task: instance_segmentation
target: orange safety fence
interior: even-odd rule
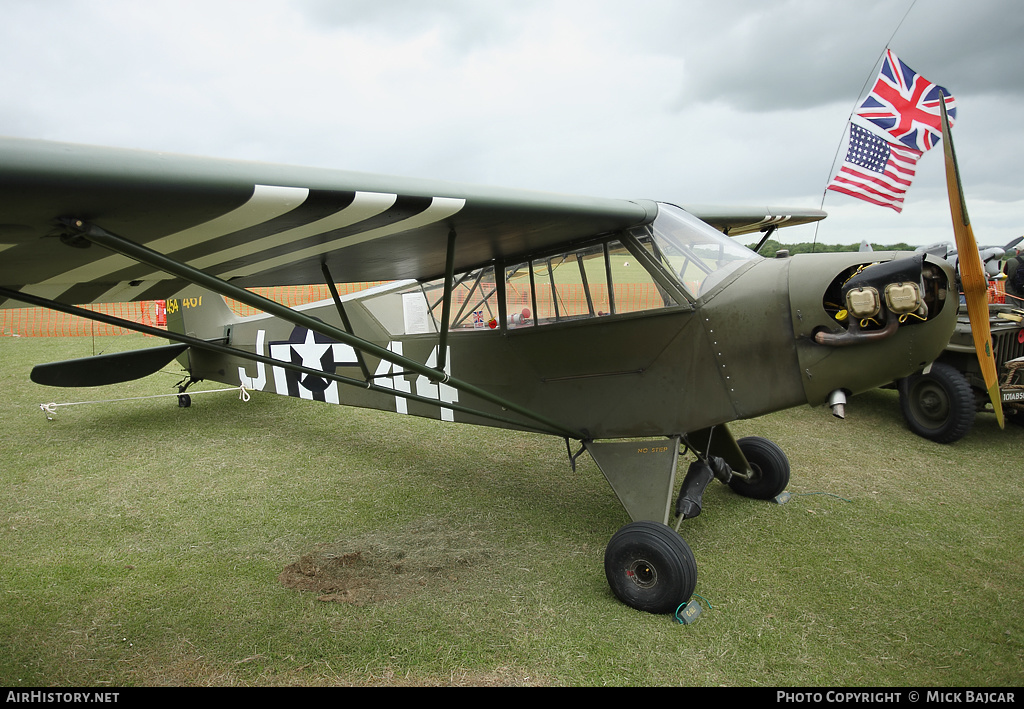
[[[1006,294],[1004,281],[996,281],[988,283],[988,297],[989,303],[1002,304],[1006,303]]]
[[[128,334],[130,330],[47,309],[33,308],[0,309],[0,336],[41,337],[106,336]],[[153,327],[164,327],[166,323],[165,301],[141,301],[137,302],[88,305],[83,308]],[[615,284],[616,312],[632,312],[663,307],[664,303],[657,288],[651,284]],[[290,307],[332,298],[327,285],[252,288],[253,292]],[[585,314],[588,307],[582,285],[558,287],[559,308],[563,316]],[[538,319],[554,317],[551,286],[537,286]],[[610,312],[609,297],[605,285],[591,289],[595,307],[601,313]],[[336,284],[340,295],[354,293],[386,282],[377,282]],[[261,312],[250,306],[228,298],[228,305],[237,315],[248,316]],[[518,294],[508,293],[508,307],[532,305],[532,298],[526,293]]]
[[[53,337],[106,336],[128,334],[131,330],[44,308],[20,308],[0,309],[0,336],[29,337]],[[100,304],[80,306],[85,309],[153,327],[164,327],[166,323],[165,301],[141,301],[137,302]],[[326,285],[257,288],[251,289],[255,293],[292,307],[332,297]],[[344,295],[359,291],[384,282],[337,284],[339,294]],[[246,316],[260,312],[245,304],[229,299],[228,306],[239,315]]]
[[[102,336],[128,334],[131,330],[44,308],[32,307],[4,309],[0,310],[0,335],[19,337],[51,337]],[[165,323],[158,323],[158,306],[162,301],[100,304],[81,306],[85,309],[155,327]]]
[[[254,288],[248,289],[257,294],[286,306],[293,307],[332,298],[329,287],[325,285],[312,285],[308,286],[281,286]],[[389,281],[376,281],[374,282],[346,283],[335,284],[340,296],[344,296],[386,283]],[[248,316],[262,312],[243,303],[230,299],[226,299],[228,305],[237,315]]]
[[[506,309],[510,315],[525,310],[531,312],[534,323],[543,324],[563,318],[574,319],[607,315],[613,312],[620,314],[659,309],[673,304],[667,301],[662,291],[654,283],[632,283],[614,284],[610,293],[606,284],[595,284],[585,287],[581,284],[563,284],[554,286],[547,284],[536,284],[531,292],[528,284],[522,284],[506,290]],[[453,312],[462,312],[464,303],[468,300],[473,307],[486,312],[485,318],[494,317],[498,314],[497,296],[494,284],[490,282],[477,289],[456,291],[453,295]],[[441,306],[440,302],[433,304],[435,317],[440,317]],[[457,327],[466,327],[465,317]],[[480,291],[487,294],[486,300],[481,296]]]

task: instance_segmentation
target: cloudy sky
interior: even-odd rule
[[[954,136],[974,231],[979,243],[1003,244],[1024,232],[1024,4],[1017,0],[604,0],[146,0],[0,0],[0,135],[15,136],[324,167],[606,197],[659,199],[684,204],[823,206],[831,214],[815,234],[822,243],[928,243],[953,239],[939,150],[924,155],[902,214],[825,191],[850,114],[874,77],[887,43],[907,65],[953,92],[960,110]],[[783,241],[813,240],[813,226],[782,233]]]

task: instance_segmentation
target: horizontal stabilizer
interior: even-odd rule
[[[36,365],[31,372],[31,380],[38,384],[62,387],[81,387],[98,386],[125,382],[141,378],[157,372],[189,347],[184,343],[163,346]]]

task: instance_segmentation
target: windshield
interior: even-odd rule
[[[695,296],[705,293],[742,265],[762,258],[749,249],[725,236],[706,223],[674,205],[659,203],[659,213],[653,224],[653,253],[667,269],[677,276],[689,293]]]

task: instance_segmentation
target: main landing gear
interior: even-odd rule
[[[789,461],[777,444],[760,437],[748,437],[735,441],[726,428],[719,427],[669,439],[669,445],[641,443],[584,443],[633,520],[616,532],[607,545],[604,562],[607,580],[614,595],[625,604],[635,609],[658,614],[671,613],[693,596],[697,579],[696,560],[690,547],[677,531],[682,520],[700,515],[704,489],[715,477],[739,494],[756,499],[773,499],[786,489],[790,475]],[[670,508],[680,448],[683,444],[698,457],[691,464],[680,488],[675,506],[676,530],[669,526]]]

